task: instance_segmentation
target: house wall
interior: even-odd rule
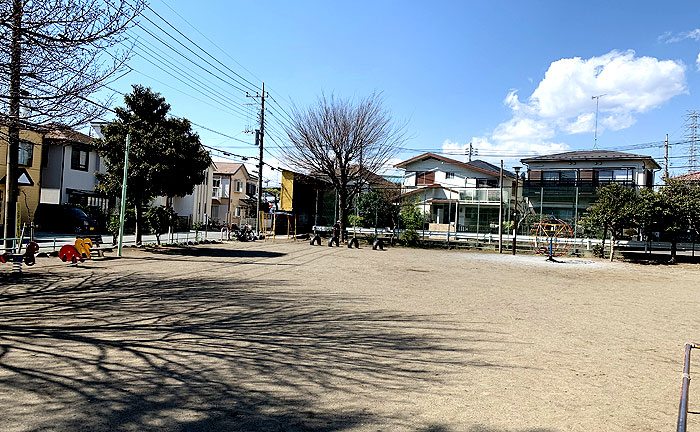
[[[18,219],[19,223],[29,223],[33,218],[40,199],[41,181],[41,172],[43,141],[43,135],[37,132],[26,130],[20,130],[20,140],[28,141],[33,143],[33,153],[31,166],[19,166],[25,169],[35,184],[32,186],[20,186],[18,198],[19,215]],[[4,161],[6,161],[8,144],[5,138],[8,132],[6,127],[0,127],[0,147],[0,162],[0,178],[4,177],[6,173],[6,167]],[[5,183],[0,184],[0,195],[3,197],[0,203],[4,203],[5,195]],[[2,225],[4,220],[4,204],[0,204],[0,225]]]
[[[407,187],[412,187],[416,186],[416,173],[430,171],[435,172],[435,182],[444,186],[461,187],[470,186],[470,182],[474,187],[476,184],[475,178],[498,178],[498,176],[467,168],[460,165],[434,159],[427,159],[414,162],[405,166],[406,174],[403,185]],[[445,177],[448,172],[454,173],[454,177],[449,179]]]
[[[71,167],[72,145],[54,144],[45,144],[48,146],[46,167],[42,168],[42,186],[40,202],[51,204],[63,204],[68,203],[69,199],[68,189],[93,193],[98,183],[95,172],[105,172],[104,165],[96,151],[92,150],[88,151],[88,167],[87,171],[78,170]]]

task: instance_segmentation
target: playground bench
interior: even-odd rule
[[[91,239],[93,246],[89,251],[97,253],[98,257],[104,257],[104,252],[110,252],[114,249],[114,245],[105,245],[102,241],[102,236],[98,234],[94,234],[92,235],[88,235],[76,236],[76,238]]]

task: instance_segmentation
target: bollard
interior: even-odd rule
[[[377,250],[378,249],[383,251],[384,249],[383,241],[382,239],[378,239],[374,241],[372,248],[373,250]]]
[[[347,247],[351,249],[353,246],[353,244],[355,248],[359,249],[359,242],[357,238],[355,237],[348,241]]]

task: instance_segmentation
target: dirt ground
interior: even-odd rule
[[[154,252],[128,249],[125,258],[93,260],[72,268],[54,258],[41,259],[20,278],[8,278],[9,265],[0,266],[0,429],[4,431],[190,431],[401,431],[440,432],[675,431],[685,342],[700,341],[699,265],[650,266],[579,259],[550,264],[541,257],[395,248],[384,251],[310,246],[304,242],[258,242],[203,246]],[[700,411],[700,394],[691,387],[690,411]],[[700,430],[700,416],[690,416],[688,431]]]

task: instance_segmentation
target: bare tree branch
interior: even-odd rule
[[[389,159],[394,156],[405,139],[405,124],[397,125],[383,106],[383,101],[379,94],[373,94],[357,101],[322,95],[315,104],[305,109],[293,107],[290,122],[285,128],[290,142],[290,147],[286,154],[288,164],[294,168],[312,175],[324,176],[338,191],[341,228],[345,228],[345,216],[351,199],[366,186],[370,177],[384,170]]]

